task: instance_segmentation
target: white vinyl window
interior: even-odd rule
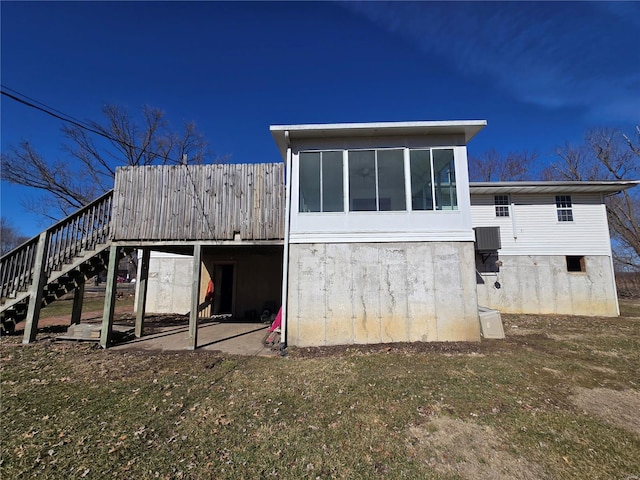
[[[404,160],[403,150],[399,149],[391,150],[374,150],[348,151],[349,171],[349,211],[406,211]]]
[[[412,210],[419,210],[443,210],[457,210],[457,194],[454,159],[454,153],[452,149],[426,149],[424,150],[410,150]]]
[[[495,195],[494,198],[496,217],[509,217],[509,195]]]
[[[299,212],[344,212],[343,177],[343,160],[341,151],[324,151],[320,152],[300,152],[299,163]]]
[[[299,213],[314,212],[344,212],[346,206],[348,211],[358,212],[369,211],[408,211],[407,199],[411,198],[411,209],[416,211],[427,210],[458,210],[454,152],[452,148],[414,149],[391,148],[387,149],[347,150],[347,165],[344,165],[343,151],[327,151],[299,152],[299,198],[298,209]],[[405,154],[409,152],[408,172],[405,168]],[[348,202],[345,206],[345,194],[348,190]],[[406,187],[412,190],[407,197]]]
[[[557,214],[557,218],[559,222],[573,222],[572,204],[572,200],[570,195],[558,195],[554,198],[556,199]]]

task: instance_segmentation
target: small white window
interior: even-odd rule
[[[557,217],[559,222],[573,222],[572,205],[572,200],[570,195],[557,195],[556,197]]]
[[[509,217],[509,195],[495,195],[494,198],[496,217]]]

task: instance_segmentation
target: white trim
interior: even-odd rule
[[[405,193],[406,211],[411,212],[413,211],[412,204],[411,178],[410,163],[410,150],[407,146],[403,150],[403,154],[405,178]]]
[[[285,178],[285,225],[284,238],[283,261],[282,284],[282,296],[281,307],[282,311],[281,322],[281,337],[285,346],[287,341],[287,327],[288,283],[289,254],[290,232],[291,201],[292,183],[292,154],[291,147],[288,146],[286,155]],[[286,136],[288,140],[288,132]]]
[[[465,241],[475,242],[475,237],[473,231],[444,231],[422,232],[399,232],[395,231],[383,232],[366,232],[324,233],[320,232],[310,233],[290,233],[289,238],[289,243],[296,244],[321,243],[355,243],[359,242],[380,243],[434,242],[461,241]]]

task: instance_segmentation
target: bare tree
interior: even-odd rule
[[[29,239],[22,235],[13,224],[3,217],[0,217],[0,255],[4,255],[23,243]]]
[[[636,127],[635,138],[628,136],[617,130],[609,129],[592,130],[586,134],[584,143],[576,147],[568,144],[556,150],[559,160],[551,165],[543,171],[543,178],[547,180],[636,180],[640,178],[640,127]],[[626,190],[617,195],[607,197],[606,201],[611,235],[614,240],[614,257],[618,266],[640,269],[640,189],[636,187],[630,190]]]
[[[485,182],[494,181],[515,181],[530,180],[534,177],[531,172],[533,165],[538,155],[534,152],[510,152],[503,156],[492,148],[478,157],[471,156],[469,160],[470,181],[481,181]]]
[[[40,201],[25,204],[26,208],[50,219],[55,219],[68,214],[89,202],[112,187],[116,166],[139,166],[156,164],[179,163],[188,157],[189,163],[204,163],[210,156],[206,140],[196,129],[195,124],[189,122],[184,124],[181,132],[172,131],[162,110],[146,106],[142,107],[140,121],[132,117],[127,110],[115,105],[106,105],[103,109],[104,123],[89,121],[79,124],[64,125],[61,129],[66,140],[62,147],[67,156],[64,160],[44,159],[27,140],[11,147],[1,157],[1,179],[11,183],[34,188],[46,193]]]

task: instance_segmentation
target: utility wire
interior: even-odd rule
[[[88,124],[41,102],[4,85],[0,84],[0,93],[17,102],[37,110],[82,129],[105,138],[111,141],[136,150],[144,154],[146,150],[140,147],[136,146],[115,138],[104,132],[98,130],[92,127]],[[147,152],[159,158],[166,158],[170,161],[176,164],[185,166],[189,178],[194,188],[194,195],[198,201],[198,205],[202,212],[209,231],[212,231],[204,206],[204,201],[197,192],[196,185],[188,164],[182,162],[169,157],[165,157],[154,152]]]
[[[182,160],[177,160],[170,157],[165,157],[152,151],[148,151],[140,147],[116,138],[102,131],[98,130],[87,124],[73,117],[45,104],[23,94],[15,90],[0,84],[1,89],[0,93],[19,103],[35,109],[67,123],[69,123],[79,128],[95,134],[114,142],[143,153],[148,153],[159,158],[164,158],[176,164],[182,164]],[[9,91],[15,93],[15,95],[8,92]],[[25,100],[25,98],[30,100],[32,101]]]
[[[39,101],[5,85],[0,84],[0,86],[3,89],[8,91],[23,98],[23,99],[27,99],[41,106],[42,107],[57,113],[80,124],[84,125],[90,128],[92,127],[87,123],[63,112],[47,105]]]

